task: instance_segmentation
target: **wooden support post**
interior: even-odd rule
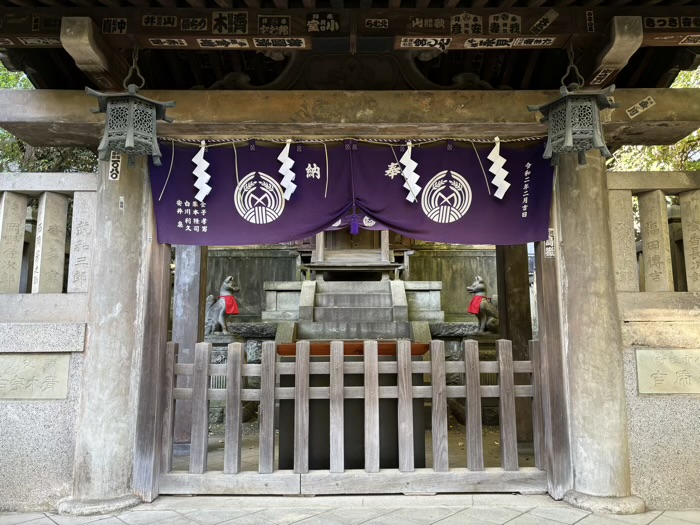
[[[532,324],[530,303],[529,272],[527,245],[496,246],[496,257],[498,281],[498,295],[500,336],[511,341],[513,346],[513,356],[515,360],[528,360],[528,343],[532,336]],[[532,442],[532,409],[530,401],[526,399],[516,399],[516,410],[518,437],[518,442]],[[529,377],[525,374],[517,374],[515,378],[516,384],[529,384]]]
[[[335,473],[340,473],[344,472],[344,394],[343,390],[344,382],[344,345],[342,341],[331,341],[331,347],[330,370],[330,413],[329,417],[330,421],[330,472]]]
[[[700,292],[700,190],[684,192],[680,194],[681,216],[684,244],[684,252],[686,273],[688,292]]]
[[[315,255],[315,262],[323,262],[325,259],[325,232],[318,232],[315,237],[316,244]]]
[[[532,367],[531,382],[533,389],[532,409],[533,417],[533,444],[535,459],[535,465],[542,470],[545,470],[545,451],[543,410],[542,397],[542,362],[539,341],[529,341],[530,360]]]
[[[208,435],[209,405],[208,397],[209,379],[208,369],[209,365],[212,345],[208,343],[198,343],[195,347],[195,354],[192,395],[192,439],[189,472],[193,474],[201,474],[207,471]]]
[[[389,234],[389,230],[380,230],[380,240],[381,262],[390,262],[390,249]]]
[[[21,273],[27,203],[28,199],[26,195],[7,191],[0,194],[0,293],[19,293]]]
[[[274,472],[274,458],[275,436],[274,424],[275,404],[275,377],[276,344],[271,341],[265,341],[262,346],[261,365],[260,392],[259,419],[259,466],[258,473],[267,474]]]
[[[660,189],[639,194],[639,208],[641,231],[642,236],[644,269],[644,291],[651,292],[673,292],[674,288],[669,235],[667,224],[667,212],[666,195]]]
[[[195,344],[203,339],[203,325],[201,312],[203,305],[202,297],[205,293],[207,248],[196,246],[175,245],[175,271],[173,291],[173,307],[172,340],[179,344],[178,363],[193,363]],[[178,400],[176,404],[175,425],[175,443],[185,447],[190,441],[191,420],[192,416],[191,401],[187,400]],[[177,388],[188,388],[192,387],[191,376],[180,376],[177,380]]]
[[[294,472],[300,474],[308,473],[309,469],[309,386],[310,345],[309,341],[297,341],[296,346],[294,400]]]
[[[397,341],[397,360],[398,374],[397,378],[398,392],[398,433],[399,455],[399,471],[404,472],[414,472],[414,442],[413,419],[412,377],[411,354],[411,342],[405,338]]]
[[[163,427],[161,457],[161,473],[169,473],[172,469],[174,433],[175,405],[173,395],[173,391],[175,383],[175,375],[174,371],[176,356],[178,349],[178,343],[167,342],[163,387]]]
[[[502,468],[507,471],[518,470],[518,461],[517,438],[515,407],[513,361],[511,341],[506,340],[497,340],[496,346],[499,369],[499,385],[500,389],[499,400],[500,434],[500,448]]]
[[[467,468],[471,470],[484,470],[482,427],[480,381],[478,342],[473,340],[463,341],[466,385],[466,416],[467,448]]]
[[[226,403],[225,414],[224,463],[223,470],[225,474],[237,474],[241,469],[242,423],[242,407],[241,394],[243,377],[242,376],[242,367],[244,360],[244,349],[242,343],[232,343],[228,344],[227,367]]]
[[[377,341],[364,341],[364,400],[365,412],[364,417],[365,421],[364,426],[365,435],[364,440],[365,462],[365,471],[370,473],[375,472],[379,472],[380,467],[379,440],[379,402],[378,379],[378,348]]]
[[[50,192],[45,192],[40,195],[37,225],[37,231],[32,284],[32,293],[61,293],[63,289],[63,277],[65,265],[65,244],[67,229],[68,198],[64,195]]]
[[[432,400],[432,437],[433,459],[433,470],[437,472],[449,472],[448,437],[447,407],[446,388],[445,355],[444,341],[435,340],[430,342],[431,372]]]

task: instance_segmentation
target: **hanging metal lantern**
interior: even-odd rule
[[[561,97],[555,101],[539,106],[528,106],[529,112],[540,111],[543,115],[541,122],[548,124],[548,140],[543,158],[551,158],[551,165],[558,165],[559,155],[563,153],[578,153],[578,164],[586,164],[585,152],[592,149],[599,149],[604,157],[610,157],[611,155],[605,143],[599,111],[620,106],[610,101],[609,97],[614,90],[614,84],[603,90],[579,92],[579,87],[583,85],[584,81],[573,61],[573,48],[568,49],[569,65],[566,72],[562,78],[562,85],[560,89]],[[568,88],[564,85],[564,81],[572,69],[574,71],[579,82],[570,84]]]
[[[106,113],[107,117],[104,133],[98,151],[100,160],[108,160],[111,152],[125,153],[139,155],[152,155],[154,164],[160,166],[161,153],[158,145],[156,129],[156,120],[162,120],[168,122],[173,122],[165,113],[167,108],[175,106],[175,102],[160,102],[152,100],[137,94],[138,89],[136,85],[130,83],[126,93],[101,93],[86,87],[87,93],[98,98],[99,110],[92,109],[96,113]]]
[[[578,85],[572,83],[570,92],[565,86],[560,87],[561,97],[553,102],[539,106],[528,106],[529,111],[540,111],[544,117],[541,122],[548,123],[548,140],[543,158],[552,158],[551,165],[557,165],[561,153],[578,153],[578,164],[586,164],[585,152],[592,149],[599,149],[604,157],[611,157],[610,152],[605,144],[600,115],[602,109],[613,108],[619,105],[609,101],[608,96],[614,91],[614,85],[602,91],[577,92]]]
[[[172,123],[173,119],[166,116],[166,109],[176,106],[174,101],[160,102],[138,95],[138,89],[145,84],[145,80],[138,70],[137,62],[138,58],[138,49],[134,49],[133,58],[133,63],[123,83],[126,92],[118,93],[102,93],[85,87],[87,94],[98,98],[99,108],[91,110],[95,113],[106,113],[106,122],[103,137],[98,148],[98,156],[100,160],[109,160],[110,153],[114,152],[141,155],[152,155],[154,165],[161,166],[161,153],[158,145],[156,127],[157,119]],[[134,71],[142,81],[139,86],[133,84],[125,85]]]

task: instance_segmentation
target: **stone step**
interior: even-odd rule
[[[393,309],[390,307],[375,307],[371,308],[359,307],[314,307],[314,320],[317,322],[344,322],[351,323],[374,322],[389,322],[393,320]]]
[[[297,326],[297,339],[322,340],[372,339],[390,339],[409,338],[411,334],[410,329],[410,323],[406,322],[359,322],[300,322]]]
[[[320,307],[388,307],[392,306],[391,293],[359,293],[335,292],[333,293],[317,293],[315,296],[315,306]]]
[[[316,293],[390,293],[390,286],[389,281],[316,281]]]

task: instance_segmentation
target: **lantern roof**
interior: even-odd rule
[[[619,105],[613,101],[611,95],[615,88],[615,84],[601,90],[582,89],[576,84],[570,84],[568,87],[563,85],[559,88],[561,96],[557,99],[541,105],[528,105],[528,110],[532,112],[536,111],[540,111],[546,119],[552,107],[568,97],[580,97],[595,98],[599,110],[619,107]]]
[[[128,96],[155,106],[156,116],[157,120],[162,120],[168,122],[173,122],[171,118],[166,116],[166,112],[167,108],[175,107],[176,101],[171,101],[163,102],[151,99],[138,94],[138,87],[134,84],[129,84],[126,92],[105,93],[94,90],[87,86],[85,90],[88,95],[95,96],[98,100],[98,109],[92,109],[93,113],[105,113],[107,110],[107,104],[111,100]]]

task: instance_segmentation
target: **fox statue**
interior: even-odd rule
[[[467,287],[467,292],[474,294],[467,312],[476,315],[479,323],[478,333],[499,333],[499,325],[497,296],[486,297],[486,286],[483,277],[477,275],[472,285]]]

